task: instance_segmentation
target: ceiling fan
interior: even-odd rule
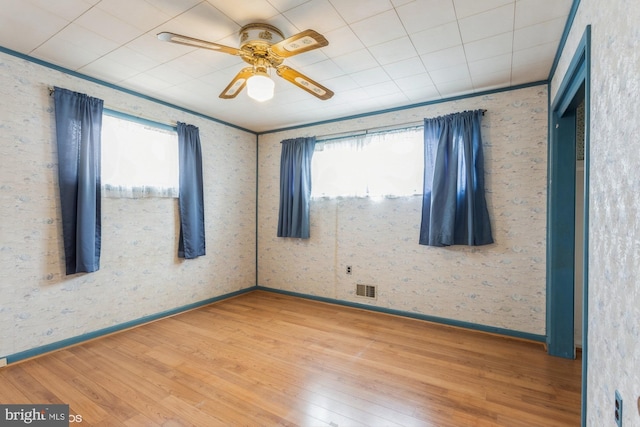
[[[254,23],[243,26],[239,31],[240,41],[240,47],[236,48],[169,32],[161,32],[157,36],[160,40],[195,47],[208,49],[240,57],[251,66],[242,68],[218,97],[225,99],[231,99],[236,97],[246,85],[250,97],[259,101],[269,100],[273,95],[274,83],[269,74],[272,68],[281,77],[322,100],[326,100],[335,95],[332,91],[317,82],[297,71],[283,64],[285,58],[322,47],[327,46],[328,42],[325,37],[313,30],[306,30],[285,39],[283,33],[277,28],[271,25],[262,23]]]

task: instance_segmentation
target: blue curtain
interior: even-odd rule
[[[202,163],[201,148],[199,130],[196,126],[178,122],[177,128],[179,147],[179,195],[180,231],[178,257],[188,259],[192,259],[205,254],[205,232]]]
[[[424,120],[424,158],[425,162],[421,228],[419,244],[433,246],[468,245],[475,246],[493,243],[490,222],[484,192],[484,165],[481,134],[481,126],[482,110],[470,111]]]
[[[315,146],[316,137],[283,140],[281,150],[280,179],[280,199],[277,237],[310,238],[309,205],[311,190],[311,162]]]
[[[103,101],[83,94],[56,87],[54,91],[57,149],[58,147],[58,168],[66,270],[67,275],[83,272],[93,272],[99,270],[101,245],[101,136]]]

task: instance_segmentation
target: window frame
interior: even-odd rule
[[[103,108],[103,117],[108,116],[113,118],[156,129],[163,132],[170,132],[175,134],[176,174],[176,185],[172,187],[136,186],[132,186],[126,189],[122,187],[105,182],[103,172],[101,179],[101,188],[104,196],[110,198],[179,198],[179,167],[177,126],[174,126],[111,109]],[[103,139],[101,149],[103,154],[105,148]],[[104,161],[101,153],[101,169]]]
[[[316,148],[312,162],[312,181],[311,200],[315,200],[339,198],[369,198],[374,199],[389,198],[412,197],[421,196],[423,192],[424,158],[424,139],[423,135],[424,125],[420,124],[414,124],[401,127],[387,128],[383,130],[373,130],[350,132],[342,135],[316,139]],[[406,133],[417,133],[420,137],[414,142],[418,145],[411,150],[420,150],[420,156],[413,155],[407,159],[415,159],[417,170],[414,171],[415,185],[413,191],[395,191],[383,193],[378,193],[376,189],[370,190],[370,184],[376,180],[364,179],[365,183],[362,188],[350,191],[346,190],[337,194],[319,194],[314,190],[317,190],[317,179],[319,175],[318,171],[314,171],[317,159],[317,154],[322,152],[329,146],[346,142],[355,145],[360,144],[365,145],[393,144],[393,141],[366,141],[366,138],[387,137],[393,134],[399,134],[401,138],[408,138],[401,134]],[[405,185],[402,189],[406,190],[409,186]],[[363,157],[371,154],[363,153]],[[395,150],[390,148],[389,153]]]

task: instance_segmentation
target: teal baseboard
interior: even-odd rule
[[[303,298],[328,303],[421,320],[473,330],[542,343],[546,342],[546,336],[457,320],[392,309],[347,301],[276,289],[258,285],[176,308],[91,332],[5,356],[8,365],[14,363],[85,342],[160,319],[178,314],[216,302],[258,290]]]
[[[542,343],[546,343],[546,336],[519,331],[451,319],[392,309],[347,301],[282,290],[257,285],[254,289],[314,300],[334,304],[399,316],[404,317],[427,321],[440,324],[473,330]]]
[[[250,287],[245,289],[229,293],[197,302],[143,317],[123,323],[84,334],[30,349],[2,357],[6,358],[7,364],[14,363],[26,359],[35,357],[67,347],[79,344],[94,339],[157,320],[163,318],[175,315],[219,301],[254,291],[256,287]]]

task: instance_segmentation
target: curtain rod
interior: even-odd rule
[[[404,123],[365,129],[360,129],[352,131],[317,136],[316,141],[320,142],[346,138],[354,136],[366,135],[373,133],[381,133],[386,131],[390,131],[408,129],[414,127],[419,127],[424,125],[424,120],[420,121]],[[481,109],[482,115],[485,116],[486,109]]]
[[[147,118],[129,113],[111,108],[108,106],[104,106],[104,112],[113,116],[131,120],[132,121],[137,121],[141,123],[155,126],[164,127],[169,127],[174,130],[178,129],[177,128],[177,122],[162,122],[152,119]],[[50,86],[48,87],[49,93],[49,97],[53,95],[55,91],[55,87]]]

